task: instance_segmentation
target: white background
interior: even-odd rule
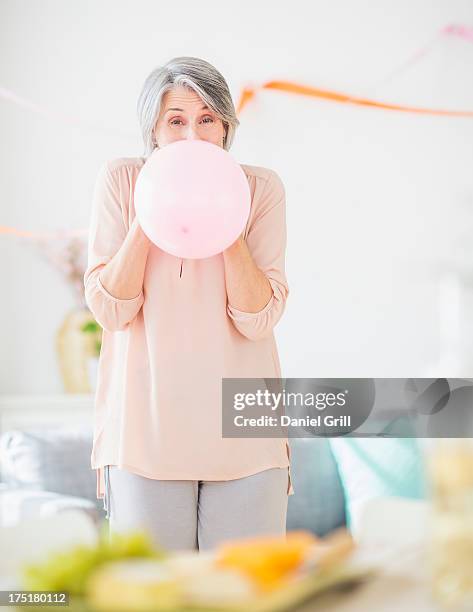
[[[403,63],[451,23],[473,26],[473,4],[470,0],[336,1],[171,2],[131,1],[46,1],[2,0],[0,7],[0,86],[49,111],[44,115],[0,97],[0,169],[1,183],[0,224],[32,231],[87,228],[95,173],[106,158],[136,156],[143,154],[134,105],[145,78],[152,69],[177,55],[196,55],[213,63],[228,81],[235,103],[243,85],[283,79],[384,101],[421,107],[473,110],[473,44],[458,37],[439,37],[419,60],[402,70]],[[286,186],[288,231],[287,272],[290,289],[286,312],[276,331],[284,376],[337,377],[471,376],[473,372],[473,119],[410,114],[316,100],[272,91],[261,91],[239,116],[241,123],[231,152],[239,162],[275,168]],[[0,394],[62,392],[55,350],[55,335],[67,311],[74,306],[72,293],[56,271],[26,239],[1,236],[1,295]]]

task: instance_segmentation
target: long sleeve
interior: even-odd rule
[[[269,175],[266,181],[254,219],[250,226],[246,240],[248,248],[256,265],[266,276],[271,285],[273,293],[269,301],[262,310],[254,313],[241,311],[227,303],[227,312],[239,332],[251,340],[259,340],[269,335],[283,314],[289,290],[285,272],[286,229],[285,190],[283,183],[276,172],[269,170]]]
[[[93,197],[92,210],[89,231],[87,270],[84,275],[85,298],[88,306],[99,324],[107,331],[117,331],[125,329],[136,316],[143,304],[144,298],[143,289],[136,297],[129,299],[120,299],[110,294],[101,283],[99,276],[102,269],[113,257],[122,245],[127,233],[127,216],[120,203],[126,200],[126,191],[130,189],[125,174],[120,174],[117,169],[112,167],[112,162],[106,162],[101,168],[97,177]]]

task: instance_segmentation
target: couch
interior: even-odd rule
[[[93,432],[88,426],[70,428],[62,426],[49,428],[37,427],[9,430],[0,435],[0,525],[9,526],[33,517],[50,516],[66,510],[79,510],[90,516],[98,529],[106,519],[102,500],[96,499],[96,474],[90,467]],[[328,440],[323,438],[292,438],[290,442],[292,458],[291,472],[295,494],[288,497],[287,529],[307,529],[320,537],[346,523],[344,494],[336,463]]]

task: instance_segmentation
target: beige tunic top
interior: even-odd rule
[[[119,158],[105,163],[100,170],[95,186],[89,236],[87,269],[84,276],[85,295],[88,306],[103,329],[95,403],[94,434],[91,464],[97,475],[97,498],[104,497],[104,465],[112,464],[149,478],[181,480],[230,480],[250,475],[272,467],[289,468],[288,494],[294,494],[290,476],[290,449],[287,438],[222,438],[221,378],[281,377],[280,365],[273,329],[283,313],[289,290],[285,274],[286,225],[285,220],[285,189],[279,177],[272,169],[241,164],[250,185],[252,203],[244,237],[255,263],[266,275],[273,289],[272,298],[260,312],[248,313],[235,309],[228,303],[222,253],[203,259],[179,259],[151,243],[141,292],[134,299],[119,299],[108,293],[100,281],[99,273],[120,247],[135,216],[133,196],[135,182],[145,158]]]

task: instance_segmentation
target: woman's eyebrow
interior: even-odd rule
[[[165,113],[172,111],[183,112],[184,112],[184,109],[176,108],[170,108],[165,111]],[[205,105],[200,109],[203,110],[208,110],[209,108],[209,107]]]

